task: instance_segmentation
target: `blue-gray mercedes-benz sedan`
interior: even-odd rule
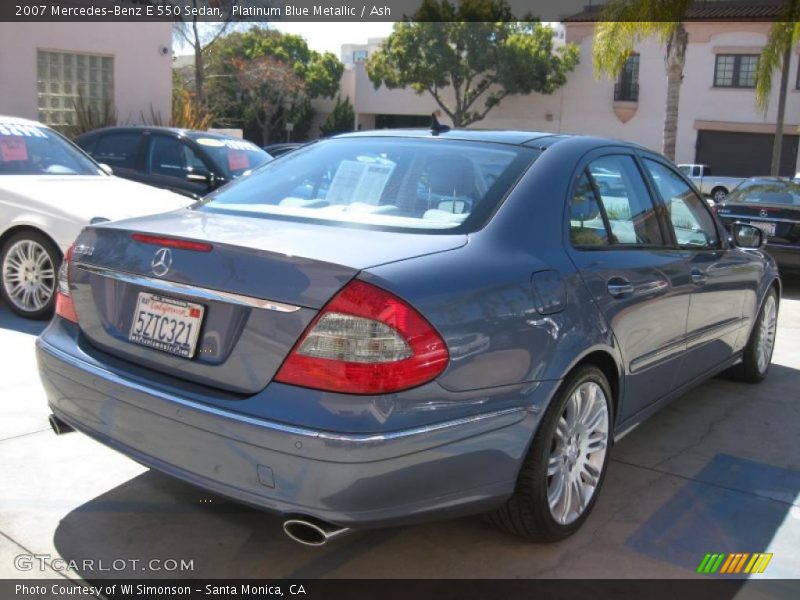
[[[65,259],[58,280],[57,315],[37,342],[38,361],[56,432],[78,430],[148,466],[226,496],[285,515],[285,532],[303,543],[320,544],[349,530],[487,511],[499,526],[535,540],[559,540],[575,531],[588,516],[603,482],[611,443],[686,389],[723,370],[752,383],[767,376],[774,344],[781,283],[773,260],[763,251],[763,233],[749,224],[734,223],[730,236],[691,183],[666,159],[641,147],[606,139],[521,132],[451,131],[429,130],[350,134],[307,145],[223,187],[193,207],[156,216],[95,225],[84,229]]]

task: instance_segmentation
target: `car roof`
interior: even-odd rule
[[[789,176],[754,176],[746,179],[745,182],[754,182],[765,183],[769,182],[776,183],[792,183],[792,178]]]
[[[0,114],[0,122],[11,124],[31,126],[49,128],[48,126],[40,122],[32,120],[8,115],[4,115]]]
[[[196,132],[193,130],[173,127],[163,126],[137,125],[121,125],[119,126],[110,126],[96,129],[81,135],[93,135],[106,132],[123,131],[151,131],[175,134],[178,135],[185,135],[188,133]],[[220,135],[215,133],[209,133],[209,135]],[[202,133],[204,132],[197,131],[197,133]]]
[[[383,129],[353,132],[333,136],[337,138],[370,137],[433,138],[496,143],[531,146],[543,149],[565,140],[578,138],[601,145],[620,145],[652,152],[653,151],[642,146],[622,140],[607,138],[564,133],[543,132],[516,130],[451,129],[436,131],[429,129],[415,128],[413,129]]]

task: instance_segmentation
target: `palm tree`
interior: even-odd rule
[[[613,78],[617,77],[636,44],[647,38],[654,37],[665,46],[665,64],[667,80],[667,89],[663,135],[662,153],[674,161],[677,134],[679,99],[688,42],[688,34],[683,23],[687,11],[694,0],[611,0],[602,13],[602,21],[597,23],[594,36],[593,61],[595,72],[599,75],[604,73]]]
[[[781,156],[788,81],[790,76],[789,69],[792,47],[800,41],[800,0],[792,0],[786,6],[780,21],[776,22],[771,28],[767,42],[760,56],[756,76],[756,103],[766,116],[772,89],[772,81],[773,73],[780,68],[781,74],[779,98],[770,174],[779,175]]]

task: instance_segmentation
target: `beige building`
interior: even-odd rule
[[[172,32],[170,23],[105,23],[0,23],[0,113],[42,121],[52,126],[67,126],[75,123],[74,103],[79,97],[99,108],[109,102],[116,108],[120,122],[139,122],[142,113],[149,116],[151,108],[168,119],[171,111]]]
[[[756,109],[753,85],[754,69],[772,23],[767,20],[738,21],[725,19],[750,18],[746,3],[737,3],[730,15],[717,11],[714,21],[688,20],[686,26],[690,37],[681,92],[676,161],[708,163],[716,173],[745,176],[768,173],[777,111],[777,73],[774,90],[766,116]],[[568,21],[563,24],[566,40],[580,46],[580,65],[569,75],[567,84],[552,95],[509,96],[482,121],[473,126],[479,128],[521,129],[601,135],[629,140],[657,150],[661,149],[667,80],[664,65],[664,48],[652,39],[638,46],[623,75],[615,81],[595,78],[591,57],[594,23],[590,21]],[[364,68],[364,54],[370,54],[380,47],[380,40],[370,40],[368,44],[343,46],[342,59],[348,66],[341,84],[342,96],[349,96],[354,105],[357,124],[363,128],[409,126],[427,123],[431,112],[438,107],[429,95],[417,95],[411,90],[374,89]],[[800,49],[793,49],[790,66],[791,78],[786,109],[782,173],[788,175],[800,170],[798,158],[798,138],[800,123]],[[771,17],[760,11],[753,19]]]

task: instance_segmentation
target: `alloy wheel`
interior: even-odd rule
[[[3,263],[3,284],[7,297],[19,311],[32,313],[42,310],[52,298],[55,288],[56,276],[55,269],[51,256],[44,247],[36,241],[28,239],[23,239],[13,244],[6,254]]]
[[[769,295],[765,301],[759,323],[758,339],[756,351],[757,365],[760,373],[764,373],[767,369],[770,363],[775,341],[777,320],[777,304],[774,295]]]
[[[595,382],[589,381],[578,386],[570,396],[556,426],[551,446],[547,469],[547,495],[551,514],[554,520],[562,525],[571,524],[583,514],[596,492],[604,466],[609,434],[609,415],[606,395],[602,387]]]

